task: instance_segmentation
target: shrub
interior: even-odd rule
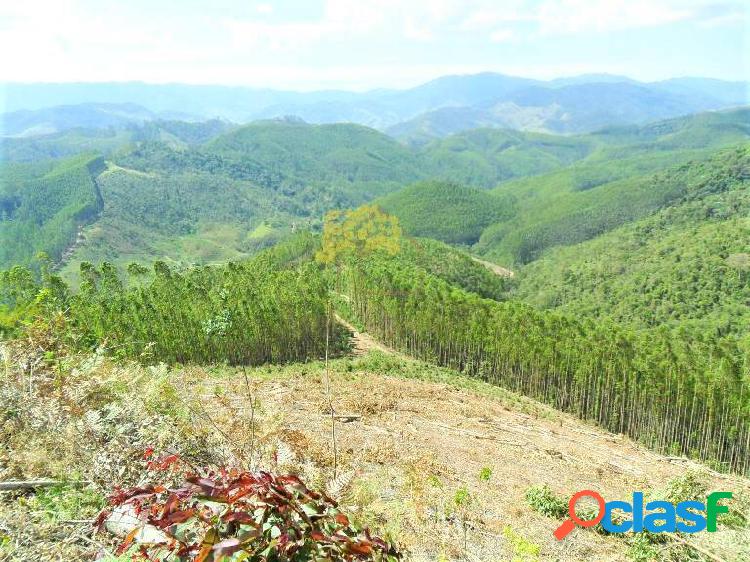
[[[568,512],[568,506],[566,502],[557,497],[551,489],[546,485],[542,486],[533,486],[527,489],[525,496],[527,504],[535,511],[549,517],[558,518],[562,518],[566,516]]]

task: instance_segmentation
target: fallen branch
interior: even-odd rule
[[[352,422],[361,419],[362,416],[357,414],[334,414],[334,418],[344,423]]]
[[[30,480],[28,481],[14,481],[0,482],[0,491],[9,491],[47,487],[62,485],[78,485],[89,484],[89,481],[80,481],[74,482],[54,480]]]

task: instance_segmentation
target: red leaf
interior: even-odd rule
[[[335,518],[336,522],[344,526],[348,526],[350,523],[347,517],[347,516],[342,513],[336,513]]]
[[[172,512],[176,511],[179,506],[179,499],[176,494],[172,493],[168,498],[165,503],[163,513],[164,517],[165,516]]]
[[[101,531],[102,526],[107,518],[111,513],[109,510],[104,510],[100,512],[95,520],[93,525],[97,531]]]
[[[243,524],[248,524],[257,525],[254,519],[248,512],[233,512],[231,513],[225,514],[222,518],[223,521],[228,522],[234,521]]]
[[[141,527],[136,527],[127,534],[124,540],[116,550],[116,555],[120,555],[127,551],[133,542],[135,537],[141,529]]]
[[[319,531],[312,531],[310,535],[312,539],[318,542],[328,542],[331,540],[325,535]]]
[[[372,554],[373,549],[372,544],[363,540],[359,542],[351,542],[346,545],[345,548],[350,553],[358,555],[368,555]]]
[[[153,521],[154,525],[161,529],[163,529],[172,525],[181,523],[189,519],[194,516],[196,509],[189,509],[187,510],[173,512],[157,520]]]

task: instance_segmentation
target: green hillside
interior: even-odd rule
[[[423,177],[415,156],[410,150],[383,134],[363,126],[349,124],[311,125],[296,121],[270,121],[251,124],[219,137],[202,147],[205,153],[218,156],[234,163],[250,163],[262,166],[286,178],[295,179],[305,183],[325,183],[346,194],[354,200],[361,202]]]
[[[66,157],[89,151],[95,151],[107,157],[125,152],[137,143],[149,141],[160,142],[177,149],[183,149],[205,143],[217,136],[232,129],[233,125],[223,121],[213,120],[202,122],[188,122],[168,120],[159,120],[139,124],[130,124],[117,128],[98,129],[78,127],[47,135],[27,137],[0,137],[0,160],[15,162],[38,162],[44,159]]]
[[[750,136],[750,108],[745,107],[737,109],[696,114],[640,126],[618,127],[606,128],[589,136],[597,141],[609,145],[634,145],[644,151],[649,148],[659,150],[690,149],[713,147],[729,144]]]
[[[595,143],[584,137],[565,137],[496,129],[476,129],[430,143],[420,151],[424,165],[431,175],[480,187],[493,187],[500,182],[513,178],[537,175],[565,166],[583,158],[591,151]]]
[[[597,318],[608,317],[618,322],[644,327],[670,326],[705,334],[747,334],[750,326],[750,310],[747,306],[750,292],[750,145],[724,152],[713,160],[688,167],[689,174],[681,174],[686,187],[678,201],[655,214],[612,231],[587,242],[564,248],[552,248],[544,252],[540,259],[521,269],[515,295],[542,308],[554,308],[577,315]]]
[[[745,108],[731,111],[699,114],[638,127],[614,128],[586,136],[594,147],[586,157],[570,165],[545,174],[524,177],[502,183],[493,191],[500,195],[511,195],[517,200],[517,213],[513,220],[492,226],[484,232],[476,250],[507,263],[526,263],[534,259],[545,247],[585,240],[619,225],[649,213],[667,202],[680,188],[673,183],[685,180],[673,169],[688,162],[709,159],[719,148],[743,143],[750,138],[750,129],[746,123],[750,110]],[[598,215],[593,222],[586,217],[586,213]],[[657,172],[672,170],[664,176]]]
[[[479,247],[486,248],[486,254],[502,262],[516,264],[528,263],[538,258],[548,248],[573,244],[593,238],[627,223],[648,216],[699,189],[707,182],[720,182],[726,179],[724,174],[729,174],[729,181],[737,180],[741,176],[741,171],[725,168],[723,155],[695,161],[655,173],[607,183],[585,191],[557,193],[518,203],[519,211],[513,219],[504,223],[494,225],[484,231]]]
[[[66,275],[74,276],[81,261],[99,262],[105,260],[122,265],[147,259],[160,259],[175,263],[212,263],[245,257],[274,242],[290,222],[284,210],[296,204],[249,181],[194,170],[168,173],[157,171],[144,172],[111,164],[98,178],[104,207],[99,220],[82,231],[82,242],[72,253],[64,268]]]
[[[101,197],[94,179],[96,175],[104,166],[103,160],[97,156],[88,154],[56,162],[44,162],[38,165],[3,164],[0,169],[0,267],[7,267],[14,264],[27,264],[40,252],[45,252],[54,260],[59,260],[67,248],[75,242],[78,228],[95,220],[102,207]]]
[[[432,238],[454,244],[470,245],[477,241],[484,228],[493,223],[511,216],[513,203],[512,199],[492,195],[483,190],[459,185],[454,183],[437,181],[429,181],[415,184],[377,200],[376,203],[389,213],[398,217],[406,232],[414,236]]]
[[[0,138],[0,161],[9,162],[32,162],[38,165],[42,160],[64,158],[74,156],[83,152],[97,152],[105,156],[109,156],[114,152],[127,146],[133,141],[133,131],[128,129],[106,130],[82,129],[74,129],[43,136],[26,138]]]
[[[578,243],[655,212],[680,195],[687,172],[658,173],[691,160],[705,159],[719,147],[747,139],[746,109],[690,116],[635,128],[615,128],[586,136],[564,137],[490,129],[465,132],[418,148],[404,146],[382,133],[357,125],[312,125],[292,120],[266,121],[235,128],[223,122],[187,123],[165,120],[108,132],[75,130],[43,137],[3,140],[5,192],[14,193],[63,163],[54,159],[93,148],[107,160],[107,172],[101,176],[101,212],[76,225],[85,227],[74,248],[65,253],[77,236],[59,236],[51,226],[38,229],[36,249],[48,249],[56,262],[65,255],[64,272],[73,276],[79,262],[108,260],[119,263],[160,259],[182,263],[210,263],[248,256],[299,227],[320,228],[320,217],[330,209],[351,208],[380,197],[383,205],[399,216],[408,232],[461,245],[475,244],[474,251],[508,267],[530,262],[552,246]],[[0,264],[13,264],[13,253],[34,254],[17,236],[19,225],[2,230],[7,256]],[[476,189],[497,186],[491,194]],[[423,181],[422,187],[403,188]],[[40,218],[42,227],[51,215]]]

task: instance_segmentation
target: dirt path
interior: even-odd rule
[[[404,357],[404,355],[382,344],[366,333],[358,331],[356,327],[351,324],[337,314],[335,314],[335,321],[351,332],[352,352],[353,356],[362,356],[373,350],[375,350],[392,355]]]
[[[471,256],[471,259],[478,263],[479,263],[494,273],[499,276],[511,278],[514,276],[514,272],[508,269],[498,265],[481,259],[473,256]]]

